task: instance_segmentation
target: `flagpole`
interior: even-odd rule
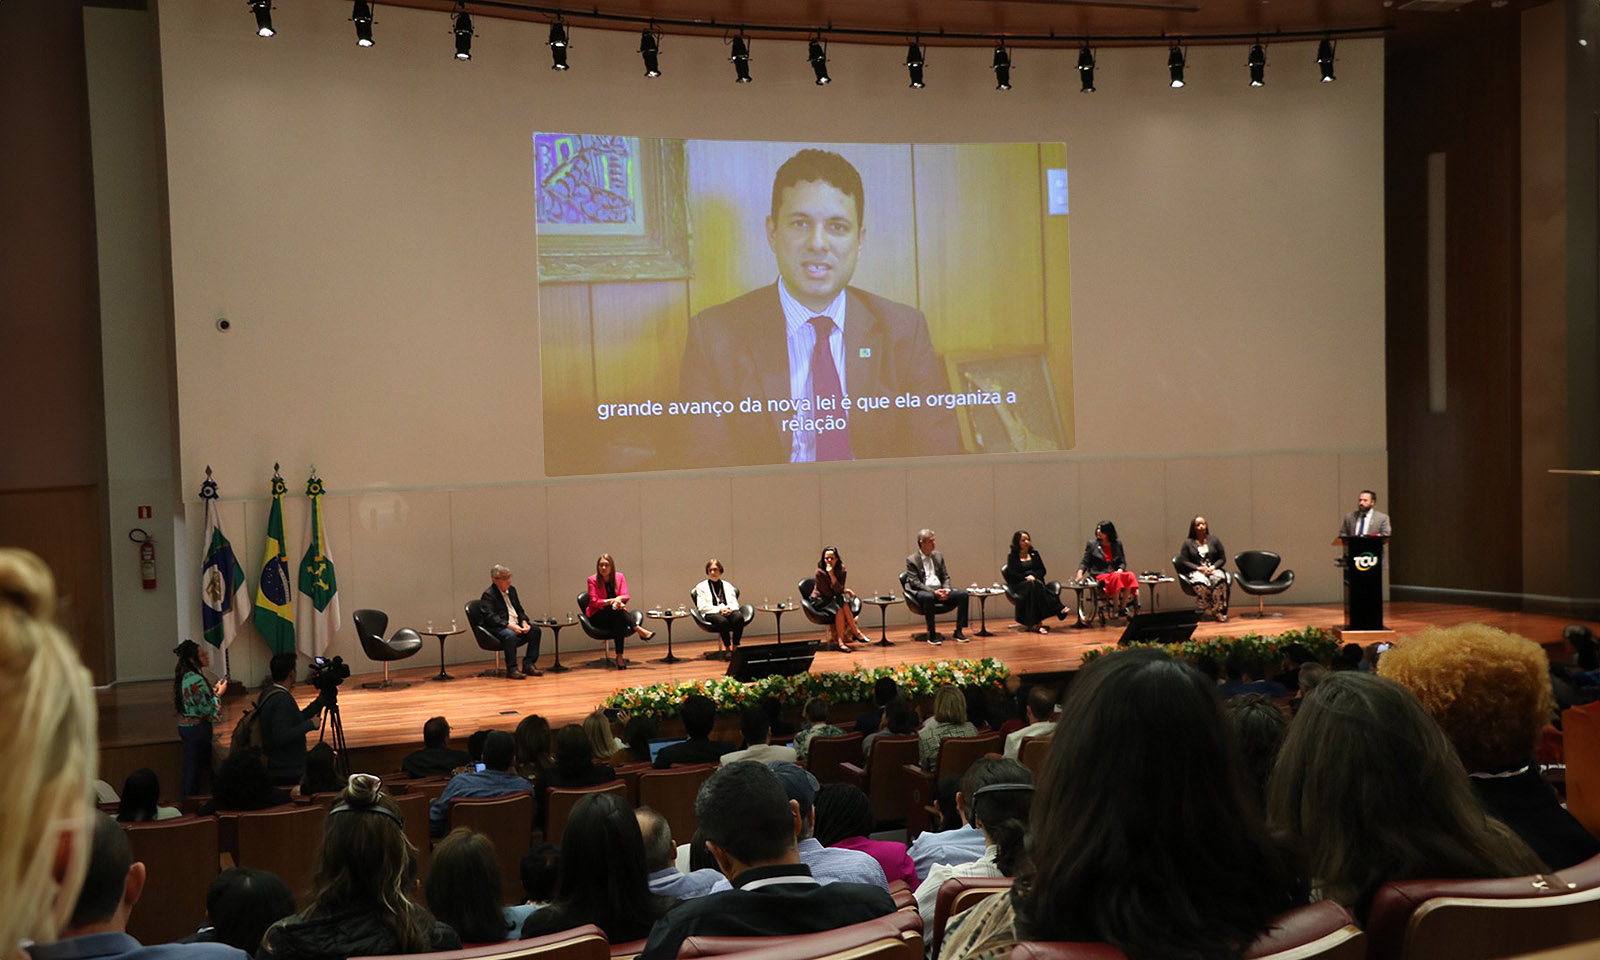
[[[221,695],[249,693],[247,685],[231,677],[231,650],[223,648],[223,670],[222,679],[224,683]],[[208,463],[205,469],[206,478],[199,493],[208,515],[217,508],[218,492],[212,469]]]

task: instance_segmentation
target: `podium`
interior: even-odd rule
[[[1384,630],[1383,613],[1382,576],[1384,553],[1387,537],[1379,536],[1349,536],[1341,538],[1344,548],[1344,577],[1345,629],[1359,631]]]

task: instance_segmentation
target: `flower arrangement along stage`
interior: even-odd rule
[[[1326,661],[1336,654],[1341,646],[1331,632],[1315,627],[1309,627],[1303,631],[1291,630],[1275,635],[1247,634],[1237,637],[1218,637],[1175,644],[1136,642],[1126,647],[1111,646],[1085,651],[1083,658],[1084,664],[1116,650],[1138,647],[1154,647],[1163,649],[1175,657],[1192,661],[1207,654],[1221,665],[1234,650],[1241,650],[1247,655],[1269,661],[1281,658],[1284,648],[1298,642],[1320,661]]]
[[[607,699],[603,706],[658,719],[675,717],[684,698],[695,693],[711,698],[720,712],[734,712],[772,696],[782,701],[803,701],[815,696],[833,703],[868,702],[872,697],[874,683],[881,677],[892,677],[908,698],[930,696],[947,683],[963,687],[1001,684],[1011,671],[1002,661],[994,658],[945,660],[894,667],[768,677],[746,683],[728,677],[674,682],[618,690]]]

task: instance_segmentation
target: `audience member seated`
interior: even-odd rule
[[[816,737],[844,736],[845,731],[827,721],[828,709],[828,702],[820,697],[811,697],[804,704],[802,710],[803,728],[795,733],[793,744],[796,762],[804,764],[808,756],[810,741]]]
[[[1271,698],[1288,698],[1289,692],[1281,683],[1265,678],[1265,670],[1260,659],[1249,655],[1238,648],[1229,653],[1224,664],[1227,680],[1219,687],[1222,697],[1231,697],[1249,693],[1261,694]]]
[[[695,809],[708,848],[725,876],[732,878],[732,889],[681,903],[654,926],[640,960],[674,960],[682,943],[690,936],[746,937],[803,934],[833,929],[891,914],[896,907],[886,891],[878,886],[850,883],[820,884],[802,860],[795,843],[802,826],[798,803],[790,799],[781,780],[772,769],[757,763],[739,763],[718,768],[696,796]]]
[[[771,763],[768,767],[778,778],[788,797],[794,804],[799,820],[797,847],[799,857],[817,883],[826,884],[841,882],[870,885],[887,891],[887,880],[884,869],[871,854],[854,849],[825,847],[815,836],[816,818],[815,801],[820,785],[816,778],[803,768],[791,763]],[[714,893],[731,889],[731,875],[726,874],[714,887]]]
[[[862,748],[864,757],[869,756],[875,743],[884,736],[904,736],[917,734],[920,720],[915,710],[908,701],[898,696],[885,707],[882,727],[863,737]]]
[[[501,876],[493,844],[486,836],[466,828],[456,828],[435,846],[424,887],[428,906],[437,920],[449,925],[466,945],[494,943],[518,936],[523,924],[535,908],[531,905],[504,906]]]
[[[912,858],[919,881],[926,879],[934,867],[939,864],[952,865],[972,863],[985,854],[988,844],[981,830],[971,824],[962,812],[962,795],[969,796],[980,786],[974,769],[984,769],[975,764],[960,777],[950,776],[942,777],[937,787],[941,830],[922,831],[910,847],[908,853]]]
[[[932,771],[936,768],[943,740],[953,737],[968,737],[977,735],[976,727],[968,719],[967,701],[961,690],[954,685],[946,684],[936,692],[933,705],[933,716],[927,719],[917,731],[919,738],[919,762],[923,769]]]
[[[430,806],[430,831],[432,836],[441,837],[445,835],[450,800],[456,798],[480,798],[501,796],[521,792],[534,793],[533,785],[511,770],[514,761],[515,751],[512,734],[503,731],[491,731],[485,739],[483,753],[484,771],[471,770],[458,774],[449,781],[441,795]]]
[[[468,765],[470,766],[483,761],[483,751],[488,736],[492,731],[488,729],[479,729],[469,736],[467,742],[467,751],[469,755]]]
[[[134,862],[131,845],[124,831],[108,815],[92,813],[93,827],[87,867],[68,919],[58,939],[52,943],[34,943],[26,952],[35,960],[183,960],[246,960],[247,954],[223,943],[181,943],[144,946],[126,932],[129,919],[147,881],[144,863]]]
[[[1136,649],[1108,654],[1087,664],[1067,688],[1060,720],[1030,816],[1032,834],[1025,863],[1018,867],[1013,895],[992,897],[957,916],[947,928],[941,957],[952,959],[1007,957],[1018,940],[1106,942],[1133,957],[1231,958],[1268,927],[1272,916],[1305,900],[1285,852],[1272,841],[1244,791],[1239,758],[1225,726],[1214,687],[1200,672],[1156,649]]]
[[[454,770],[467,764],[470,758],[467,752],[450,748],[448,744],[451,729],[446,717],[436,715],[425,722],[423,730],[424,747],[407,755],[402,762],[402,767],[410,776],[419,778],[450,775]]]
[[[792,738],[798,730],[783,718],[783,702],[777,696],[769,695],[762,698],[761,705],[768,714],[771,734],[776,737]]]
[[[580,725],[570,724],[558,731],[555,740],[555,758],[553,766],[547,769],[535,784],[536,822],[542,827],[546,822],[547,790],[552,789],[574,789],[605,784],[618,779],[614,769],[607,764],[597,763],[592,751],[591,738]]]
[[[1224,716],[1232,729],[1241,753],[1245,774],[1258,808],[1264,811],[1267,784],[1287,732],[1288,720],[1274,702],[1264,695],[1251,693],[1234,696],[1223,702]]]
[[[677,850],[672,837],[670,825],[664,816],[647,805],[634,811],[642,836],[648,885],[651,893],[676,899],[690,899],[708,894],[722,875],[714,869],[696,869],[684,874],[675,864]]]
[[[198,807],[199,814],[210,814],[228,811],[246,811],[264,809],[291,802],[292,797],[289,791],[274,786],[269,778],[267,767],[260,751],[252,747],[231,751],[223,761],[215,777],[212,800]]]
[[[574,806],[561,842],[559,874],[551,903],[531,913],[522,927],[523,938],[536,937],[590,923],[602,928],[611,944],[643,939],[674,901],[651,893],[648,882],[643,840],[637,819],[624,798],[611,794],[594,794],[581,798]]]
[[[1304,664],[1317,662],[1314,654],[1301,643],[1292,642],[1283,647],[1280,663],[1280,671],[1271,678],[1282,685],[1293,695],[1299,694],[1299,668]]]
[[[516,760],[516,772],[531,781],[537,779],[552,763],[551,731],[548,721],[540,715],[530,713],[519,722],[513,735]]]
[[[609,762],[614,754],[626,748],[626,744],[615,736],[610,720],[605,714],[604,708],[595,708],[585,719],[582,725],[585,733],[589,740],[595,762]]]
[[[336,770],[336,755],[331,745],[323,742],[308,750],[305,768],[299,788],[299,795],[310,796],[314,794],[336,792],[345,786],[344,778]]]
[[[651,763],[650,744],[657,736],[658,727],[654,719],[644,716],[632,715],[624,722],[624,734],[626,761],[621,761],[615,754],[612,762],[641,763]]]
[[[20,549],[0,548],[0,721],[7,733],[0,745],[0,766],[7,774],[7,790],[0,833],[0,888],[0,956],[13,957],[22,938],[50,941],[64,925],[77,893],[89,848],[87,802],[97,758],[97,719],[89,674],[79,660],[73,643],[52,619],[56,607],[55,586],[49,569],[36,555]]]
[[[559,847],[552,843],[542,842],[533,846],[521,859],[519,871],[526,903],[537,907],[546,905],[552,899],[559,870]]]
[[[1543,728],[1552,716],[1551,684],[1545,651],[1531,640],[1480,624],[1468,624],[1446,629],[1430,628],[1410,637],[1383,656],[1378,672],[1410,690],[1443,730],[1469,774],[1471,787],[1488,810],[1513,829],[1552,870],[1562,870],[1600,854],[1600,843],[1561,804],[1533,757]]]
[[[737,748],[735,744],[710,738],[716,720],[716,705],[710,698],[699,694],[693,694],[685,698],[680,709],[680,718],[687,737],[685,741],[662,748],[657,755],[654,764],[657,769],[664,769],[676,764],[717,763],[724,754]]]
[[[741,731],[744,743],[744,748],[723,754],[718,762],[725,764],[747,760],[766,763],[781,762],[794,763],[797,758],[797,751],[793,746],[769,744],[770,720],[765,710],[760,705],[749,705],[742,710],[740,719]]]
[[[916,901],[926,929],[933,927],[940,886],[947,880],[958,877],[1014,877],[1022,856],[1028,830],[1029,812],[1034,793],[1032,772],[1018,761],[1006,758],[984,757],[977,761],[962,778],[963,789],[958,795],[958,803],[965,821],[980,831],[986,845],[982,855],[970,863],[932,866],[915,891]]]
[[[119,822],[139,822],[166,820],[183,816],[178,808],[159,804],[160,786],[158,778],[154,771],[147,768],[141,768],[130,773],[124,782],[116,818]]]
[[[713,870],[721,874],[720,865],[710,853],[705,844],[705,836],[703,828],[698,826],[688,845],[688,868],[691,873],[700,870]]]
[[[1512,877],[1544,871],[1545,865],[1508,826],[1488,814],[1473,792],[1465,771],[1444,733],[1411,692],[1392,680],[1352,670],[1330,674],[1315,690],[1292,723],[1269,784],[1267,814],[1272,830],[1294,843],[1305,871],[1322,896],[1346,906],[1362,921],[1377,889],[1391,880]]]
[[[182,942],[212,942],[226,944],[253,956],[258,950],[265,931],[276,922],[295,913],[294,897],[287,884],[274,872],[252,868],[233,867],[221,872],[209,885],[206,897],[207,923]]]
[[[881,676],[874,681],[873,698],[873,706],[858,718],[855,729],[865,735],[869,735],[880,729],[887,706],[901,696],[896,682],[892,677]]]
[[[1328,668],[1318,662],[1309,662],[1300,665],[1297,671],[1297,684],[1298,694],[1290,701],[1291,713],[1297,715],[1304,700],[1325,677],[1328,673]]]
[[[256,957],[260,960],[344,960],[349,957],[417,953],[459,949],[462,943],[456,932],[413,901],[415,861],[403,830],[402,816],[396,803],[383,791],[377,776],[354,773],[326,817],[322,843],[305,910],[268,928]]]
[[[1364,669],[1363,650],[1360,644],[1352,642],[1344,645],[1330,662],[1329,669],[1334,672],[1357,671]]]
[[[1055,730],[1056,719],[1055,715],[1057,695],[1055,689],[1036,683],[1029,691],[1025,706],[1028,724],[1020,729],[1007,734],[1004,744],[1004,757],[1018,759],[1022,743],[1026,738],[1052,735]]]
[[[917,883],[916,870],[904,843],[869,839],[877,820],[867,794],[854,784],[836,783],[825,786],[817,793],[814,806],[816,822],[815,839],[825,847],[859,851],[872,856],[882,868],[887,882],[902,881],[912,889]]]

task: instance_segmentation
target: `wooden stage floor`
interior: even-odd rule
[[[364,690],[360,684],[382,674],[357,674],[345,682],[338,698],[350,749],[420,744],[422,723],[431,715],[446,715],[458,737],[480,728],[512,729],[526,713],[541,713],[555,726],[579,721],[604,698],[624,687],[722,676],[726,662],[701,659],[717,642],[696,629],[678,630],[673,649],[684,661],[670,666],[656,661],[666,653],[665,633],[659,630],[655,641],[627,645],[633,665],[621,672],[589,664],[599,653],[577,650],[562,660],[572,671],[519,681],[476,677],[490,662],[451,664],[453,682],[431,682],[439,667],[418,655],[415,667],[391,671],[392,679],[413,682],[405,689]],[[995,635],[960,644],[947,640],[939,648],[910,640],[910,625],[887,632],[896,645],[860,647],[856,653],[818,652],[813,670],[823,672],[950,659],[996,657],[1023,674],[1075,670],[1086,650],[1114,644],[1123,626],[1076,630],[1062,622],[1048,635],[1023,633],[1004,615],[1010,612],[1002,602],[987,622]],[[117,685],[98,694],[102,749],[177,744],[169,680]],[[1402,635],[1427,626],[1482,621],[1545,643],[1559,643],[1566,618],[1451,604],[1396,602],[1387,609],[1388,626]],[[1201,638],[1256,633],[1270,634],[1309,627],[1332,628],[1343,620],[1338,604],[1269,607],[1275,615],[1262,620],[1242,615],[1248,608],[1237,603],[1229,623],[1201,622],[1194,636]],[[252,698],[232,696],[224,699],[223,743]],[[302,704],[315,695],[307,685],[294,690]],[[820,637],[822,632],[794,630],[786,638]],[[550,663],[548,641],[540,666]],[[949,630],[949,620],[941,619],[941,631]]]

